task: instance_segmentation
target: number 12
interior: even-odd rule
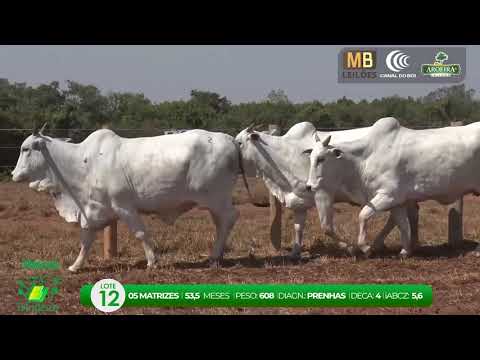
[[[108,306],[119,306],[119,303],[118,305],[117,301],[119,297],[119,292],[115,290],[111,290],[108,294],[108,296],[112,296],[113,294],[113,299],[109,302]],[[102,298],[102,306],[106,306],[106,299],[107,295],[106,294],[106,290],[102,290],[100,291]]]

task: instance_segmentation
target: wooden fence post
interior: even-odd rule
[[[112,258],[117,256],[117,222],[118,221],[114,220],[104,229],[104,259],[107,260],[112,259]]]
[[[454,249],[460,248],[463,244],[463,196],[453,204],[449,206],[448,215],[448,242],[450,247]],[[462,126],[464,122],[460,121],[454,121],[456,122],[451,122],[451,126]]]
[[[282,213],[282,208],[281,204],[277,199],[277,198],[270,193],[269,197],[270,207],[270,223],[271,221],[270,234],[271,242],[276,250],[281,250],[281,235]],[[276,130],[282,132],[278,125],[269,125],[269,130],[271,131]]]

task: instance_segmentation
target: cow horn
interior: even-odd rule
[[[47,125],[47,122],[45,122],[45,123],[42,127],[39,132],[40,135],[43,135],[43,131],[44,131]]]
[[[38,134],[38,130],[37,125],[35,120],[33,124],[32,135],[36,135]]]
[[[253,122],[247,127],[246,132],[248,133],[252,132],[254,125],[255,127],[256,121]]]
[[[324,147],[327,147],[331,139],[331,135],[330,135],[322,142],[324,143],[322,143]]]
[[[263,122],[262,124],[257,125],[253,127],[254,128],[252,129],[257,131],[264,126]]]
[[[315,141],[318,142],[320,141],[320,139],[316,130],[314,132]]]

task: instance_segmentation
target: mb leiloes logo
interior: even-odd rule
[[[399,50],[394,50],[389,53],[386,57],[386,65],[389,70],[394,72],[397,73],[409,67],[408,59],[409,61],[410,56],[402,52]]]
[[[343,60],[343,70],[341,73],[341,78],[350,80],[355,79],[359,79],[363,80],[370,79],[375,79],[377,76],[376,68],[377,64],[377,54],[375,50],[364,50],[366,49],[356,50],[353,49],[349,50],[342,50],[343,54],[342,56]]]
[[[447,64],[446,62],[449,57],[447,53],[443,51],[439,51],[435,57],[435,62],[432,64],[422,64],[421,69],[422,74],[426,76],[435,77],[446,77],[459,76],[461,73],[461,68],[460,64]]]

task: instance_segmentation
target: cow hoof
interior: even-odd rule
[[[348,246],[347,249],[346,249],[349,255],[355,258],[359,257],[360,258],[368,258],[372,255],[373,251],[373,249],[369,246],[364,246],[360,248],[356,246]]]
[[[369,258],[372,255],[373,251],[372,247],[367,245],[360,247],[361,252],[362,254],[365,258]]]
[[[72,273],[76,273],[78,270],[78,268],[73,265],[72,265],[68,267],[68,270]]]
[[[355,257],[359,256],[364,255],[364,253],[359,247],[350,245],[350,246],[347,247],[346,250],[350,256]]]
[[[147,269],[152,270],[153,270],[158,268],[158,264],[157,263],[153,263],[151,264],[147,264]]]
[[[300,259],[301,258],[302,246],[296,243],[295,243],[288,256],[288,259],[296,261]]]
[[[347,246],[346,250],[349,255],[353,257],[356,257],[358,251],[357,250],[354,246]]]
[[[292,261],[297,261],[301,260],[301,253],[297,251],[293,252],[290,252],[287,256],[288,259]]]
[[[219,259],[210,259],[209,263],[209,267],[212,269],[217,269],[221,268],[221,260]]]
[[[158,261],[156,256],[152,256],[152,257],[147,258],[147,268],[150,269],[157,269],[158,267]]]

